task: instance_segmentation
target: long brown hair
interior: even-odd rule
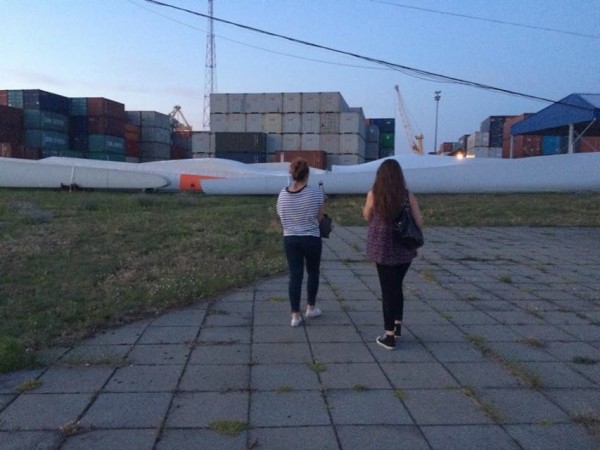
[[[374,211],[386,219],[392,220],[398,212],[402,205],[407,200],[408,192],[404,176],[401,166],[395,159],[387,159],[382,162],[377,171],[375,181],[372,188],[374,199]]]

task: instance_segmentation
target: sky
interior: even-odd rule
[[[400,120],[395,85],[399,85],[413,133],[423,134],[425,151],[433,151],[435,142],[456,141],[460,136],[479,131],[481,122],[491,115],[514,115],[538,111],[572,93],[600,93],[600,0],[213,0],[215,18],[313,44],[307,45],[214,20],[216,93],[307,92],[340,92],[350,106],[363,108],[366,118],[396,117],[398,154],[409,148]],[[168,113],[178,104],[194,129],[202,131],[208,18],[141,0],[0,0],[0,89],[41,89],[69,97],[105,97],[125,104],[126,110],[150,110]],[[168,4],[206,15],[208,11],[208,0],[161,0]],[[449,77],[516,93],[509,94],[449,81]],[[438,106],[437,135],[435,91],[442,91]],[[442,74],[443,78],[429,76],[422,73]]]

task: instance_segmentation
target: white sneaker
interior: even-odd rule
[[[303,320],[302,316],[298,317],[300,318],[292,318],[291,321],[291,326],[293,327],[297,327],[301,324]]]
[[[306,317],[311,318],[317,317],[321,315],[322,313],[322,312],[318,307],[314,307],[311,311],[308,311],[305,313]]]

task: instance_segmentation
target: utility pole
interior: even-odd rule
[[[437,154],[437,147],[438,125],[438,117],[439,105],[439,101],[441,97],[441,91],[435,91],[434,93],[434,97],[436,104],[435,126],[434,145],[434,147],[433,152]]]
[[[205,67],[204,101],[203,110],[203,126],[204,130],[208,130],[210,127],[210,94],[214,93],[216,89],[216,58],[215,39],[213,23],[213,0],[208,0],[208,13],[209,17],[208,22],[208,30],[206,46]]]

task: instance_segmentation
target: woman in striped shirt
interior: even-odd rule
[[[301,294],[305,263],[307,275],[307,307],[305,315],[308,319],[321,315],[321,310],[315,306],[319,285],[322,244],[319,228],[319,222],[323,215],[324,203],[324,195],[321,189],[308,186],[309,170],[308,163],[303,158],[298,158],[290,163],[290,174],[293,181],[289,186],[281,190],[277,202],[277,212],[283,228],[284,246],[289,272],[289,279],[288,292],[291,309],[291,326],[295,327],[301,325],[303,319],[300,310]]]

